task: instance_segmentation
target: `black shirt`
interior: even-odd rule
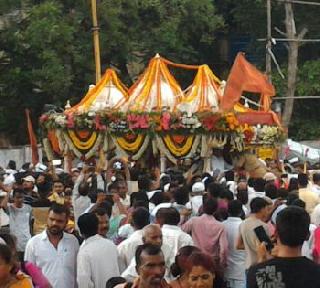
[[[320,266],[305,257],[283,258],[278,257],[253,266],[249,269],[247,277],[247,288],[320,288]]]

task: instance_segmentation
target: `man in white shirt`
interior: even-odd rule
[[[203,203],[203,195],[205,191],[205,185],[201,182],[197,182],[192,185],[191,200],[187,203],[186,204],[186,208],[192,210],[192,215],[198,215],[199,210]]]
[[[120,271],[124,271],[127,268],[135,254],[136,249],[138,246],[143,244],[142,239],[143,232],[142,229],[149,224],[149,220],[150,216],[149,212],[146,208],[140,207],[133,211],[132,216],[132,226],[134,227],[135,231],[129,238],[120,243],[117,247],[119,255],[119,259]]]
[[[7,207],[9,213],[10,223],[10,233],[16,237],[17,243],[17,248],[19,259],[23,261],[23,256],[25,249],[27,243],[31,237],[31,225],[32,209],[30,205],[24,204],[24,191],[19,189],[14,189],[13,194],[13,203],[9,203]]]
[[[150,244],[155,245],[161,247],[165,260],[166,272],[166,279],[169,280],[170,276],[170,268],[172,263],[174,263],[170,261],[175,257],[175,255],[171,256],[171,250],[169,245],[163,244],[162,237],[162,232],[160,226],[156,224],[149,224],[143,228],[143,234],[142,241],[143,239],[143,244]],[[132,282],[138,275],[136,269],[136,264],[135,257],[133,257],[131,261],[129,266],[127,268],[121,275],[122,277],[126,278],[127,281]]]
[[[249,199],[248,204],[250,205],[251,202],[254,198],[259,197],[264,198],[266,195],[264,188],[265,190],[265,185],[266,183],[264,179],[262,178],[258,178],[254,179],[253,187],[254,189],[254,193],[250,194],[249,195]]]
[[[93,213],[85,213],[79,217],[78,224],[81,234],[85,239],[79,250],[77,261],[77,278],[78,288],[84,288],[105,287],[106,283],[110,278],[120,276],[118,261],[118,255],[116,246],[109,240],[97,234],[99,222],[97,216]]]
[[[233,166],[226,162],[223,156],[223,149],[214,149],[212,150],[211,165],[211,171],[217,170],[221,173],[222,173],[226,170],[233,169]]]
[[[242,222],[241,215],[244,213],[242,209],[242,203],[238,200],[234,200],[229,203],[228,211],[229,213],[229,217],[223,223],[227,234],[228,244],[227,267],[224,274],[225,278],[228,283],[228,287],[233,288],[245,288],[245,261],[246,255],[245,251],[236,249],[236,243],[239,236],[239,227]]]
[[[124,214],[122,210],[126,211],[127,207],[128,209],[130,205],[130,196],[127,194],[128,190],[127,182],[123,180],[119,180],[115,182],[117,189],[118,201],[116,201],[113,207],[112,211],[112,215],[113,217],[117,216],[121,214]]]
[[[33,237],[28,241],[25,252],[25,260],[33,263],[37,266],[41,268],[43,273],[49,281],[52,287],[67,288],[71,288],[76,287],[76,259],[79,247],[77,239],[72,235],[63,232],[68,222],[69,215],[69,211],[67,207],[54,203],[50,208],[47,223],[47,229],[40,234]]]
[[[85,177],[86,177],[85,173],[87,171],[85,167],[81,172],[76,181],[73,189],[72,198],[72,203],[74,210],[75,226],[78,231],[77,222],[79,217],[85,212],[88,207],[90,207],[91,201],[88,195],[89,193],[89,186],[85,181]]]
[[[171,248],[171,252],[170,255],[172,255],[173,259],[169,260],[173,263],[175,261],[174,257],[178,252],[180,248],[189,245],[193,245],[193,241],[191,236],[183,231],[178,225],[180,222],[180,215],[176,208],[171,207],[169,208],[163,208],[159,209],[156,217],[157,223],[161,225],[162,234],[163,238],[163,243]]]

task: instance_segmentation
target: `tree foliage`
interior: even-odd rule
[[[94,82],[94,65],[91,26],[92,26],[90,1],[68,0],[44,1],[21,1],[13,2],[2,0],[0,6],[5,8],[2,18],[8,14],[19,10],[21,16],[12,20],[0,33],[1,69],[0,79],[1,91],[0,99],[2,103],[1,108],[0,126],[1,130],[7,132],[16,143],[27,143],[26,133],[18,133],[17,127],[22,131],[26,131],[25,127],[24,108],[31,108],[35,119],[41,114],[44,104],[51,103],[61,107],[70,99],[73,105],[82,98],[89,84]],[[98,17],[100,26],[101,56],[103,70],[110,65],[118,69],[120,76],[129,86],[132,82],[132,77],[137,76],[129,73],[129,65],[141,62],[145,64],[157,52],[175,61],[194,63],[210,62],[212,55],[211,47],[213,43],[216,30],[223,26],[223,18],[217,15],[212,1],[208,0],[195,1],[187,0],[173,0],[169,1],[149,0],[107,0],[98,2]],[[19,124],[14,126],[8,123],[15,123]]]
[[[44,104],[49,103],[64,107],[67,100],[71,100],[71,104],[77,103],[85,94],[89,84],[94,83],[95,73],[91,27],[92,27],[90,0],[0,0],[0,97],[1,103],[0,130],[6,132],[14,144],[22,144],[27,142],[26,135],[24,108],[31,108],[35,124],[37,118],[42,112]],[[215,63],[219,62],[216,42],[218,35],[248,35],[252,41],[251,49],[260,55],[264,54],[265,43],[256,41],[256,38],[266,38],[266,0],[215,0],[97,0],[98,8],[98,20],[100,28],[100,42],[102,71],[111,66],[117,70],[122,80],[129,86],[145,66],[148,60],[157,53],[175,62],[195,64],[207,63],[215,70]],[[320,66],[319,61],[315,61],[319,56],[319,45],[309,44],[301,47],[298,91],[300,95],[317,95],[319,91],[318,83]],[[298,32],[305,25],[309,30],[308,38],[320,37],[318,10],[303,6],[298,6],[295,12]],[[291,130],[293,136],[304,138],[310,135],[301,135],[301,129],[295,129],[300,113],[316,113],[313,105],[300,101],[295,106],[293,124]],[[272,17],[273,26],[283,29],[284,11],[283,4],[273,1]],[[284,45],[278,43],[273,49],[280,64],[284,68],[287,62]],[[189,84],[195,74],[177,72],[174,68],[173,72],[183,86]],[[279,95],[284,95],[285,89],[283,82],[274,78]],[[263,68],[265,57],[261,56],[257,64]],[[274,37],[280,35],[273,30]]]

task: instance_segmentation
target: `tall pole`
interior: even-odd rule
[[[92,30],[93,34],[94,50],[95,63],[96,71],[96,84],[101,78],[101,66],[100,55],[99,36],[99,30],[97,18],[97,9],[96,0],[91,0],[92,16],[93,25]]]
[[[270,81],[271,79],[271,57],[270,53],[272,45],[271,24],[271,0],[267,0],[267,34],[266,53],[266,73],[269,79]]]

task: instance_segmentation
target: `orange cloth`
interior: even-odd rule
[[[233,65],[226,84],[224,95],[221,102],[221,110],[229,110],[233,108],[236,103],[240,100],[243,91],[261,94],[261,99],[260,103],[262,106],[262,110],[269,111],[271,102],[270,97],[275,96],[275,89],[273,85],[268,81],[267,76],[258,70],[258,69],[248,62],[246,60],[242,52],[238,54]]]
[[[33,287],[31,278],[25,274],[19,272],[16,276],[16,278],[6,286],[3,287],[11,288],[31,288]],[[4,286],[0,286],[2,287]]]
[[[32,151],[32,164],[35,165],[39,162],[39,157],[38,153],[37,140],[35,134],[33,130],[32,124],[30,116],[30,112],[29,109],[25,109],[25,111],[27,119],[27,125],[29,138]]]

